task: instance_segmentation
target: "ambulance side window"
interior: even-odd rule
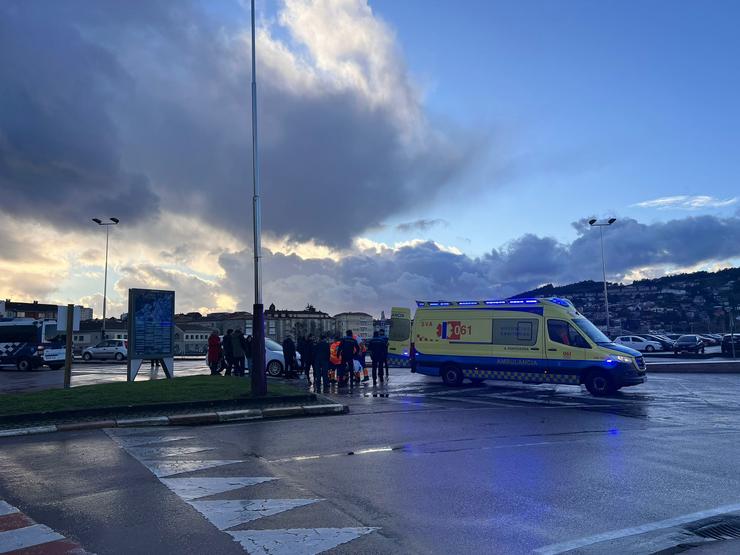
[[[530,346],[537,344],[538,329],[539,321],[535,319],[515,319],[497,318],[493,320],[492,329],[493,334],[492,341],[493,345],[507,345]]]
[[[548,335],[550,340],[564,345],[582,348],[590,348],[590,346],[587,342],[574,327],[564,320],[551,319],[547,321]]]

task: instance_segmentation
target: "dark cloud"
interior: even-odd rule
[[[426,231],[436,226],[445,226],[449,225],[449,221],[442,219],[422,219],[424,218],[413,221],[401,223],[396,226],[396,230],[401,232]]]
[[[124,2],[99,0],[59,2],[39,0],[34,2],[10,1],[0,4],[0,186],[5,197],[0,209],[66,225],[115,209],[115,215],[128,222],[153,217],[162,206],[174,212],[191,214],[247,238],[251,213],[251,158],[249,49],[232,20],[220,20],[200,2]],[[264,231],[291,240],[346,246],[359,233],[418,202],[432,202],[438,192],[463,173],[486,141],[462,131],[430,124],[417,100],[409,100],[409,81],[401,62],[390,61],[399,75],[399,93],[416,117],[401,122],[395,102],[372,103],[361,90],[333,86],[301,58],[292,69],[275,61],[266,49],[258,70],[259,84]],[[366,210],[371,198],[382,199],[383,210]]]
[[[120,144],[109,108],[112,98],[130,88],[131,81],[112,53],[88,40],[72,21],[58,20],[54,2],[9,2],[0,3],[0,189],[2,193],[1,210],[11,214],[67,225],[87,225],[90,217],[112,211],[123,220],[134,221],[157,211],[158,199],[145,175],[127,170],[121,165]]]
[[[574,224],[579,236],[569,244],[558,243],[554,238],[525,235],[500,249],[494,249],[478,258],[446,251],[431,242],[375,253],[363,252],[335,262],[329,259],[303,260],[298,257],[266,252],[264,260],[265,284],[265,300],[286,308],[302,306],[307,302],[330,312],[352,309],[364,310],[374,313],[394,305],[408,306],[416,299],[447,299],[507,297],[547,283],[562,284],[601,277],[601,258],[598,231],[590,229],[585,220]],[[633,270],[646,267],[679,268],[740,257],[740,217],[722,218],[704,216],[651,224],[644,224],[624,217],[604,232],[609,279],[619,280]],[[240,300],[241,309],[249,309],[252,302],[252,263],[251,252],[222,254],[219,261],[227,275],[217,286]]]

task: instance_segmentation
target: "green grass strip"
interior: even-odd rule
[[[188,376],[171,379],[150,380],[130,383],[122,382],[76,387],[69,389],[55,389],[29,393],[0,395],[0,416],[35,413],[56,412],[83,409],[102,409],[110,407],[151,405],[155,404],[248,399],[251,395],[250,379],[230,376]],[[268,387],[268,397],[305,395],[306,392],[289,385],[270,383]]]

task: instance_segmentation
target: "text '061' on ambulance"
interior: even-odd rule
[[[392,307],[389,340],[389,357],[392,363],[411,366],[411,371],[431,376],[440,376],[446,385],[459,386],[466,377],[475,383],[488,379],[540,383],[584,385],[592,395],[608,395],[623,387],[637,385],[646,382],[645,362],[640,352],[614,343],[576,309],[569,300],[557,298],[520,298],[501,300],[467,301],[417,301],[417,310],[412,324],[408,308]]]

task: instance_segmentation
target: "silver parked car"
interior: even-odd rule
[[[94,359],[114,359],[118,361],[121,361],[127,358],[127,341],[119,339],[112,339],[110,340],[105,340],[94,346],[89,347],[84,350],[82,356],[83,360],[88,361]]]

